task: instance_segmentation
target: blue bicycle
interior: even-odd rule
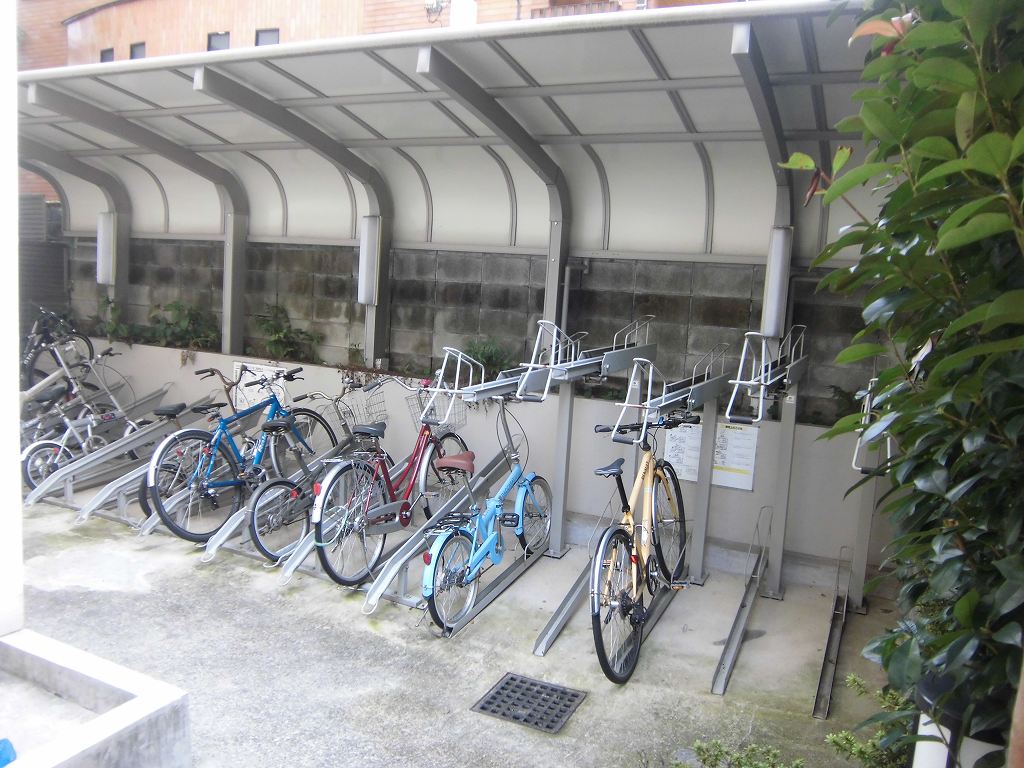
[[[424,557],[423,594],[434,622],[448,635],[469,614],[474,605],[480,577],[487,569],[502,562],[505,549],[501,528],[513,528],[525,558],[544,552],[551,525],[551,490],[546,480],[532,472],[524,475],[518,448],[514,443],[507,419],[506,397],[494,397],[499,403],[499,416],[506,439],[504,449],[511,473],[496,495],[486,500],[483,509],[476,500],[467,479],[473,472],[474,454],[470,451],[434,461],[438,469],[461,474],[469,492],[470,504],[468,510],[451,514],[438,524],[439,534]],[[516,488],[514,511],[502,512],[504,500]]]
[[[256,378],[243,386],[263,388],[267,394],[263,400],[228,416],[220,416],[220,409],[226,406],[224,402],[194,407],[194,412],[205,414],[218,424],[212,432],[200,429],[183,429],[168,436],[157,449],[150,463],[146,480],[150,506],[173,533],[190,542],[205,543],[240,508],[250,492],[267,478],[266,456],[277,476],[287,476],[294,461],[289,455],[290,450],[303,451],[304,457],[315,457],[337,444],[335,433],[327,421],[317,412],[305,408],[284,409],[275,391],[279,381],[294,381],[302,367]],[[290,416],[289,427],[295,448],[290,449],[284,434],[260,431],[255,439],[239,433],[240,420],[266,409],[266,421]],[[227,392],[236,385],[214,368],[195,372],[205,378],[218,375]],[[239,377],[251,372],[243,366]],[[235,435],[241,438],[242,448],[236,442]]]

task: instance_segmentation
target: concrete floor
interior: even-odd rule
[[[140,537],[122,524],[95,518],[75,528],[73,511],[41,504],[25,510],[25,585],[27,627],[189,691],[195,766],[494,766],[671,766],[695,740],[718,738],[733,746],[754,741],[778,746],[786,757],[804,757],[809,768],[846,765],[823,742],[827,733],[854,725],[875,710],[872,704],[837,686],[828,722],[810,717],[831,608],[831,591],[790,584],[783,601],[757,600],[749,627],[750,634],[724,698],[709,694],[711,678],[744,586],[740,576],[714,572],[705,586],[680,592],[646,644],[633,679],[621,688],[605,680],[596,661],[588,613],[581,609],[543,659],[532,655],[534,640],[587,559],[584,550],[574,549],[561,560],[541,560],[456,639],[438,638],[420,611],[385,603],[371,616],[362,615],[362,596],[303,573],[281,588],[277,573],[244,556],[222,551],[212,563],[200,562],[201,550],[168,535]],[[469,711],[471,706],[508,671],[587,691],[586,699],[559,734],[551,735]],[[891,606],[877,599],[868,615],[849,618],[836,680],[853,671],[878,684],[879,671],[859,656],[860,649],[891,617]]]

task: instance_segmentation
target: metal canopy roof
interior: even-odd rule
[[[842,138],[828,127],[850,112],[865,48],[847,48],[853,17],[825,25],[832,2],[754,2],[620,13],[388,34],[29,72],[20,74],[20,134],[117,179],[131,200],[133,237],[222,238],[226,199],[248,210],[248,240],[357,243],[363,216],[372,213],[378,195],[390,195],[396,245],[546,252],[551,221],[547,186],[523,153],[476,111],[418,67],[421,48],[430,47],[476,84],[535,142],[564,177],[572,210],[569,241],[574,253],[610,252],[763,261],[772,224],[788,223],[789,212],[777,210],[775,155],[798,148],[817,155]],[[22,150],[24,162],[45,165],[65,196],[71,231],[96,233],[98,213],[108,209],[108,195],[78,174]],[[332,160],[278,120],[289,115],[343,155]],[[797,238],[797,251],[811,256],[824,234],[813,215]],[[750,23],[755,43],[750,69],[734,50],[736,28]],[[205,84],[215,78],[257,96],[244,105]],[[773,113],[782,135],[771,137]],[[111,119],[94,120],[87,107]],[[137,125],[147,137],[126,130]]]

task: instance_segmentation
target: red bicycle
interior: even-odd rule
[[[441,508],[462,486],[461,473],[436,467],[436,461],[446,456],[464,453],[468,450],[465,440],[454,431],[465,424],[465,404],[457,397],[438,397],[436,389],[411,387],[391,376],[369,386],[367,392],[392,380],[412,393],[406,400],[411,414],[419,429],[412,452],[403,460],[392,466],[390,458],[379,444],[387,426],[383,423],[354,426],[351,431],[371,444],[366,452],[334,466],[315,489],[316,496],[311,517],[315,527],[316,552],[323,569],[334,581],[344,586],[355,587],[367,580],[381,558],[387,534],[398,532],[410,525],[415,507],[421,507],[426,518]]]

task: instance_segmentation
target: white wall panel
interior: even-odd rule
[[[76,177],[55,170],[49,169],[68,196],[70,219],[69,224],[72,230],[94,233],[97,228],[97,214],[110,210],[106,198],[98,187],[88,182],[83,181]]]
[[[255,160],[237,152],[209,154],[209,159],[226,168],[239,178],[249,197],[250,212],[249,231],[252,236],[278,237],[288,235],[283,226],[284,203],[276,182],[267,168]],[[261,157],[272,169],[273,165],[270,157]]]
[[[258,154],[275,168],[285,188],[289,205],[289,236],[295,238],[349,239],[353,237],[351,203],[345,184],[338,170],[311,151],[304,150],[265,151]]]
[[[480,147],[424,147],[408,149],[409,153],[421,164],[430,182],[434,205],[434,242],[443,243],[503,246],[508,244],[510,214],[507,189],[504,177],[492,159]]]
[[[712,252],[731,255],[767,255],[768,243],[775,212],[776,185],[766,149],[759,143],[733,142],[706,145],[713,169],[715,186],[715,213]]]
[[[386,180],[392,195],[395,212],[393,223],[393,240],[420,243],[426,240],[427,209],[425,195],[420,178],[411,164],[392,150],[385,149],[359,150],[359,155],[363,157],[380,171]]]
[[[517,223],[516,246],[526,246],[547,247],[550,227],[550,209],[547,188],[530,168],[521,160],[517,154],[507,147],[495,147],[498,153],[506,163],[513,178],[517,199]]]
[[[125,185],[133,206],[131,230],[133,234],[138,233],[154,234],[165,232],[165,206],[159,187],[150,175],[136,164],[125,159],[113,157],[89,158],[90,163],[119,178]],[[132,158],[149,168],[150,156],[139,156]],[[206,183],[196,179],[199,184]]]
[[[603,245],[603,211],[604,207],[599,178],[594,163],[580,146],[558,145],[547,148],[562,170],[567,180],[570,191],[572,210],[572,220],[570,228],[570,246],[576,249],[601,249]],[[600,149],[596,150],[600,156]]]
[[[223,231],[223,212],[219,195],[215,185],[169,161],[156,155],[145,155],[138,158],[154,171],[162,182],[168,198],[170,215],[169,232],[174,233],[222,235]]]
[[[658,144],[654,145],[604,145],[597,148],[607,170],[611,193],[611,220],[610,249],[619,250],[666,252],[699,252],[703,250],[706,206],[702,168],[694,147],[687,144]]]

